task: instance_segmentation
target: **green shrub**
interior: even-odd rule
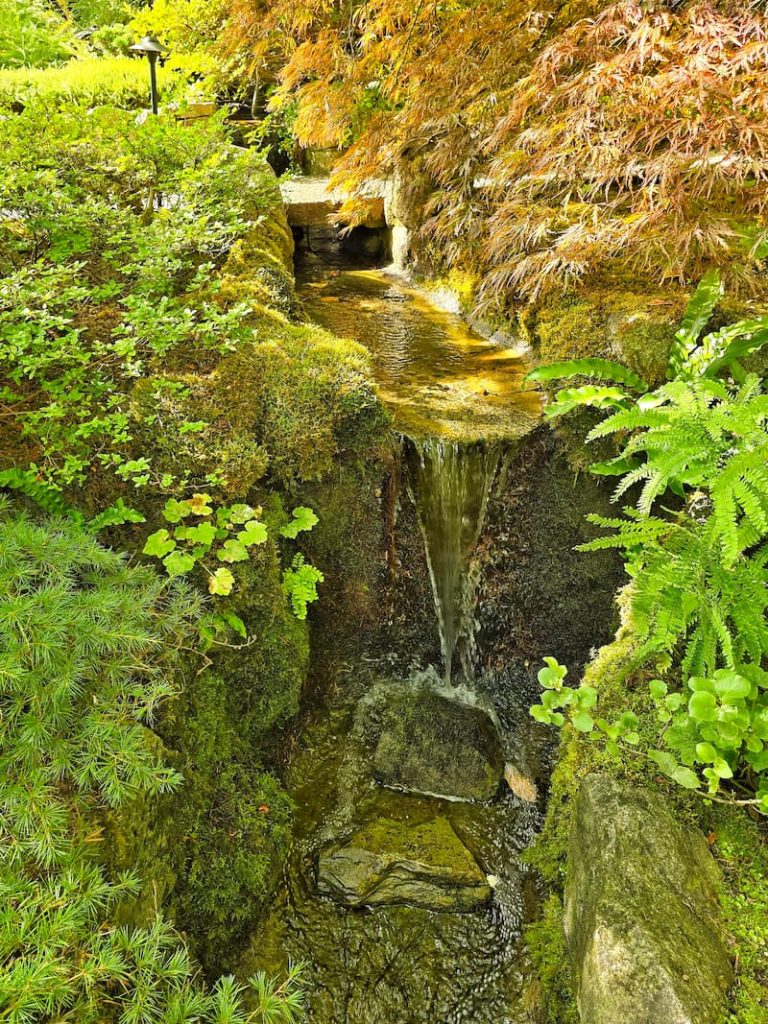
[[[47,68],[29,67],[11,67],[0,71],[0,105],[6,106],[11,103],[29,105],[36,101],[44,103],[49,111],[64,105],[83,104],[89,106],[104,104],[141,108],[149,106],[149,78],[146,62],[132,57],[85,57],[71,60],[64,64]],[[170,102],[184,86],[183,81],[171,71],[160,67],[158,71],[158,85],[162,102]]]
[[[13,1024],[65,1017],[86,1024],[115,1019],[159,1022],[296,1020],[301,1000],[292,979],[283,998],[275,996],[264,977],[252,979],[258,1009],[246,1013],[238,986],[224,978],[210,994],[198,987],[193,963],[178,936],[158,915],[146,928],[117,927],[112,918],[119,902],[137,891],[139,881],[131,874],[107,879],[91,854],[99,835],[93,813],[101,807],[118,808],[136,795],[158,793],[178,787],[182,779],[163,764],[148,726],[175,688],[178,648],[187,644],[200,608],[196,599],[183,588],[168,584],[147,568],[129,568],[123,558],[101,547],[77,526],[67,522],[38,525],[4,508],[0,525],[0,783],[0,841],[5,851],[0,866],[4,902],[0,920],[0,982],[4,1019]],[[276,1016],[264,1016],[270,1005]]]
[[[37,68],[63,61],[71,55],[71,49],[68,45],[68,32],[64,19],[39,0],[0,0],[0,68]]]

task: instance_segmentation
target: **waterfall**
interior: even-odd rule
[[[409,453],[412,486],[427,557],[439,629],[445,682],[451,684],[458,663],[462,681],[471,682],[475,648],[475,612],[477,577],[474,568],[474,556],[485,518],[488,500],[500,460],[500,445],[466,444],[434,439],[411,442]]]

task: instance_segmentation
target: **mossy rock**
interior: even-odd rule
[[[351,907],[402,904],[439,911],[470,911],[488,902],[492,891],[485,876],[471,853],[459,839],[447,819],[439,817],[420,825],[411,825],[388,819],[380,819],[363,827],[342,844],[335,844],[320,853],[317,860],[317,886],[319,892]]]
[[[607,775],[591,774],[580,785],[570,845],[565,910],[565,929],[575,974],[581,1024],[719,1024],[732,970],[722,939],[717,895],[718,872],[703,835],[681,826],[662,795],[623,783]]]
[[[665,378],[669,352],[685,303],[685,295],[679,291],[640,292],[605,287],[582,293],[559,296],[538,307],[526,312],[521,322],[538,357],[545,363],[568,359],[596,357],[618,360],[642,376],[651,385],[660,384]]]
[[[383,785],[411,792],[471,801],[487,801],[496,794],[504,769],[504,761],[497,729],[489,715],[480,708],[460,703],[427,688],[395,683],[376,685],[360,704],[357,716],[357,731],[371,755],[371,765],[374,776]]]

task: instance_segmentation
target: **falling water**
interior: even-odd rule
[[[451,684],[457,666],[460,670],[460,681],[471,682],[475,647],[475,611],[477,578],[474,570],[474,556],[485,518],[489,495],[496,476],[500,458],[500,445],[463,444],[437,439],[411,443],[410,458],[414,494],[428,562],[439,628],[445,682]]]

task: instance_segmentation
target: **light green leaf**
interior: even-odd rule
[[[678,766],[677,760],[671,753],[660,750],[650,750],[648,754],[649,758],[654,761],[665,775],[672,777]]]
[[[661,680],[655,679],[649,682],[649,688],[652,698],[657,701],[662,701],[668,691],[667,684]]]
[[[287,524],[280,528],[280,535],[286,538],[295,539],[300,532],[310,531],[319,520],[317,516],[311,508],[304,506],[293,508],[292,515],[292,520]]]
[[[584,358],[558,362],[537,367],[526,375],[525,381],[542,382],[579,376],[588,377],[598,380],[624,384],[639,392],[645,392],[649,387],[640,376],[623,364],[599,358]]]
[[[575,729],[583,733],[587,733],[592,731],[594,727],[594,720],[587,712],[580,712],[572,716],[571,722]]]
[[[160,558],[164,558],[168,553],[173,551],[176,547],[176,541],[170,538],[168,531],[163,528],[150,535],[147,539],[142,550],[143,554]]]
[[[717,716],[717,703],[714,695],[705,691],[697,691],[691,695],[688,704],[688,710],[691,717],[698,722],[711,722],[716,720]]]
[[[241,525],[255,518],[256,512],[249,504],[239,503],[231,506],[227,519],[235,524]]]
[[[698,789],[700,785],[700,781],[697,775],[689,768],[682,766],[678,766],[672,774],[672,779],[679,785],[687,789]]]
[[[225,596],[229,595],[232,591],[234,583],[234,577],[231,571],[225,568],[218,568],[209,579],[209,592],[213,595]]]
[[[746,699],[750,694],[752,687],[750,681],[735,673],[727,672],[716,672],[714,680],[715,692],[725,704]]]
[[[187,503],[171,497],[165,504],[163,511],[163,515],[166,520],[171,523],[176,523],[192,514]]]
[[[163,564],[170,576],[177,576],[186,574],[194,568],[196,561],[194,557],[176,549],[163,559]]]
[[[714,746],[709,743],[698,743],[696,747],[696,755],[699,761],[706,763],[714,763],[718,758],[717,752]]]
[[[248,552],[245,546],[237,539],[231,538],[225,542],[223,546],[216,552],[218,560],[230,563],[245,561],[248,559]]]
[[[267,527],[264,523],[254,520],[247,522],[244,529],[238,533],[237,538],[244,546],[260,545],[266,542],[268,535]]]
[[[231,612],[223,612],[223,618],[232,629],[236,633],[242,638],[245,639],[247,635],[247,631],[243,620],[235,614]]]
[[[216,536],[216,528],[210,523],[205,522],[192,527],[185,528],[185,538],[191,542],[197,544],[201,544],[210,547]]]

